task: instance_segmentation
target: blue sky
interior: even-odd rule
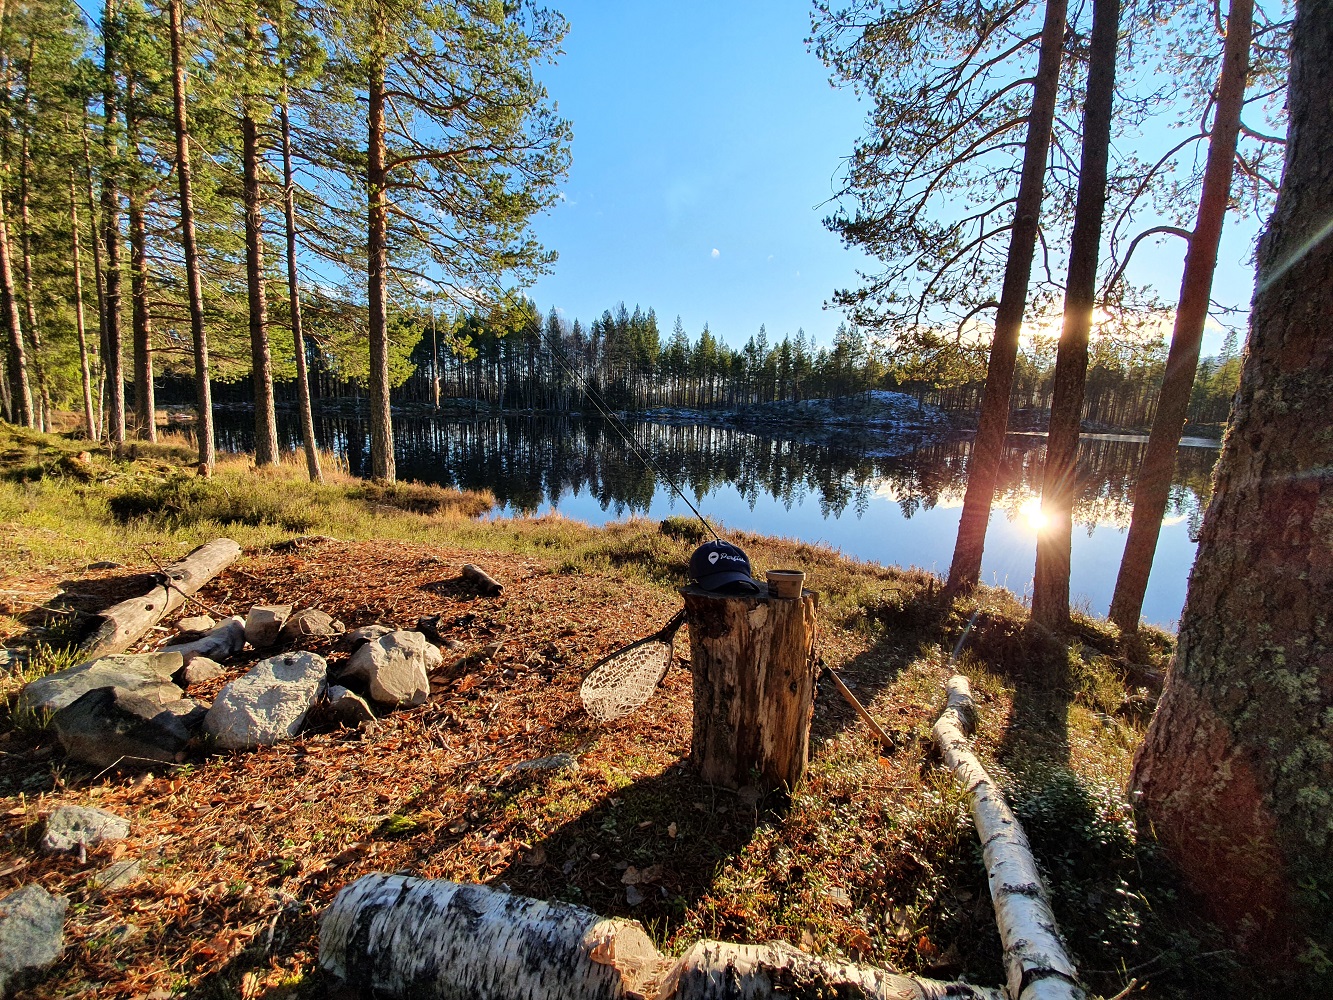
[[[822,224],[841,159],[860,135],[865,108],[849,91],[830,88],[825,70],[803,43],[810,30],[808,2],[649,3],[645,1],[552,0],[572,24],[560,63],[542,72],[548,89],[574,127],[573,164],[561,204],[534,224],[540,239],[561,254],[554,271],[529,290],[543,311],[554,305],[568,318],[588,321],[620,301],[655,308],[665,335],[678,313],[692,338],[708,323],[712,332],[738,348],[765,323],[771,339],[802,328],[822,343],[829,343],[842,315],[822,307],[835,288],[855,285],[862,254],[845,248]],[[1215,279],[1215,298],[1237,304],[1248,303],[1254,276],[1247,259],[1255,224],[1239,225],[1230,217]],[[1154,282],[1168,301],[1177,294],[1184,247],[1180,240],[1167,240],[1161,247],[1141,246],[1130,276]],[[1205,335],[1204,353],[1216,353],[1222,334]]]

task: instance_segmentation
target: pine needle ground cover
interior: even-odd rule
[[[643,710],[608,725],[594,725],[577,701],[581,671],[612,648],[658,629],[677,609],[686,561],[697,540],[688,522],[629,521],[601,530],[562,520],[476,520],[465,497],[449,505],[406,489],[403,505],[354,481],[309,488],[292,472],[261,476],[234,459],[204,491],[205,517],[168,457],[117,463],[93,454],[88,476],[62,473],[59,438],[11,445],[26,472],[0,482],[0,539],[6,644],[41,638],[28,665],[4,681],[9,705],[25,677],[67,664],[78,615],[52,601],[56,592],[113,591],[118,582],[221,532],[239,538],[247,555],[197,595],[210,609],[242,614],[257,603],[318,607],[352,627],[379,622],[412,629],[420,615],[440,615],[440,632],[460,644],[433,678],[430,701],[358,729],[333,729],[253,752],[213,755],[201,745],[182,766],[150,775],[99,774],[69,761],[43,720],[0,716],[0,894],[34,882],[69,898],[64,958],[26,997],[322,997],[317,961],[318,917],[341,886],[372,870],[480,882],[641,920],[662,948],[680,949],[701,935],[748,942],[780,938],[812,951],[941,976],[998,983],[1001,965],[984,870],[965,804],[930,750],[929,730],[940,709],[950,650],[973,611],[981,610],[961,661],[981,702],[980,751],[1006,783],[1052,886],[1057,914],[1091,986],[1109,996],[1134,981],[1145,996],[1243,993],[1247,981],[1176,892],[1121,795],[1145,712],[1106,626],[1084,619],[1077,635],[1061,641],[1028,633],[1024,610],[1003,590],[948,606],[928,575],[860,564],[801,543],[736,534],[757,566],[803,565],[822,596],[820,655],[843,675],[893,738],[892,748],[875,744],[826,681],[819,686],[808,778],[789,802],[765,801],[702,785],[688,767],[692,693],[688,668],[675,668]],[[98,805],[131,820],[130,837],[79,856],[38,851],[43,819],[58,804]],[[502,597],[481,597],[458,578],[463,562],[479,563],[507,585]],[[139,879],[119,889],[98,889],[96,875],[115,860],[140,861]],[[206,699],[259,656],[247,651],[197,696]],[[116,510],[114,498],[155,490],[176,500]],[[309,514],[296,526],[281,524],[282,504],[300,504]],[[1161,638],[1138,656],[1160,659],[1170,646]],[[305,646],[340,662],[331,639]],[[86,568],[102,557],[125,561],[115,571]],[[244,500],[229,509],[215,489]]]

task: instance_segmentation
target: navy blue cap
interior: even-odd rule
[[[692,555],[689,562],[688,575],[704,590],[717,591],[734,584],[740,589],[758,590],[752,578],[749,559],[741,548],[725,541],[715,540],[699,546]]]

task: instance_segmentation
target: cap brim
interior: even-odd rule
[[[710,575],[699,580],[698,584],[702,589],[712,591],[734,583],[744,582],[758,591],[758,586],[749,574],[738,571],[730,571]]]

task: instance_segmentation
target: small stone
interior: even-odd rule
[[[244,630],[246,640],[257,649],[263,649],[275,644],[285,623],[292,612],[292,605],[282,606],[258,606],[251,608],[246,618]]]
[[[557,754],[520,762],[511,766],[510,771],[515,772],[530,770],[550,770],[554,771],[569,770],[577,770],[578,762],[573,755],[566,753],[557,753]]]
[[[0,995],[7,995],[26,974],[49,966],[61,955],[64,946],[63,923],[68,903],[65,898],[52,896],[41,886],[34,884],[19,889],[0,899]]]
[[[625,890],[627,903],[631,906],[636,906],[644,902],[646,896],[634,885],[628,885]]]
[[[202,684],[221,676],[225,672],[223,667],[215,661],[205,656],[196,656],[174,676],[174,680],[183,687],[188,688]]]
[[[101,560],[86,565],[86,570],[114,570],[124,567],[121,563],[109,560]]]
[[[123,860],[111,864],[94,875],[90,880],[90,887],[103,891],[110,891],[126,887],[138,879],[141,868],[141,862],[137,860]]]
[[[42,848],[49,852],[73,850],[80,845],[93,847],[106,842],[123,839],[129,834],[130,826],[129,821],[113,813],[98,808],[68,805],[55,809],[47,819],[42,841]]]
[[[280,630],[279,642],[299,642],[312,637],[322,637],[336,634],[342,631],[341,627],[335,628],[336,622],[326,613],[318,609],[306,608],[298,611],[290,616]]]
[[[379,703],[396,706],[414,706],[423,704],[430,694],[428,671],[441,665],[444,659],[438,648],[428,642],[420,632],[393,631],[365,644],[354,653],[343,673],[343,677],[366,682],[372,698]]]
[[[0,671],[13,673],[26,669],[31,659],[31,652],[26,649],[18,649],[0,648]]]
[[[202,637],[216,627],[217,623],[215,619],[208,615],[199,615],[181,619],[177,624],[177,642],[188,642]]]
[[[127,922],[113,927],[104,940],[106,946],[112,948],[121,947],[135,940],[142,934],[142,930],[135,924]]]
[[[343,632],[337,644],[337,648],[342,651],[353,652],[367,643],[372,642],[395,631],[392,626],[381,624],[372,624]]]
[[[296,737],[307,714],[322,692],[326,681],[327,665],[322,656],[306,651],[299,651],[269,658],[254,665],[247,673],[224,686],[208,711],[204,726],[224,749],[238,749],[271,744]]]
[[[345,687],[337,685],[328,688],[329,712],[333,722],[349,728],[355,728],[363,723],[373,723],[375,719],[374,712],[365,700]]]
[[[446,637],[441,640],[441,645],[450,652],[457,653],[461,653],[466,649],[466,645],[457,639]]]

